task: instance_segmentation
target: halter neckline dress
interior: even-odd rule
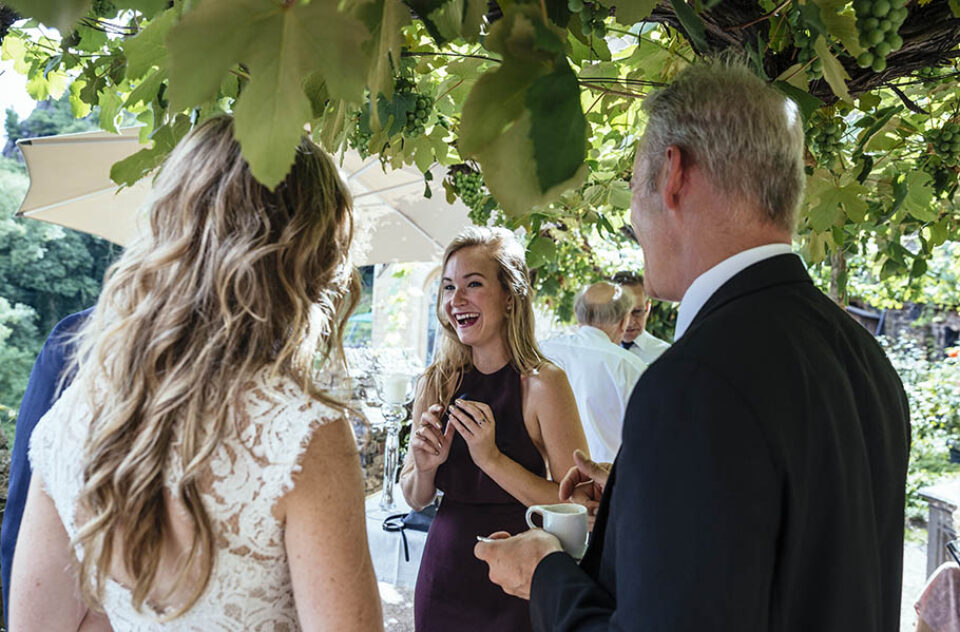
[[[444,495],[427,537],[415,593],[415,625],[417,632],[508,632],[532,630],[527,601],[508,595],[488,579],[488,566],[473,555],[476,536],[504,530],[514,534],[527,530],[525,519],[526,507],[502,488],[473,463],[465,440],[456,432],[447,461],[438,468],[435,479],[437,487]],[[474,368],[466,373],[454,397],[486,403],[492,409],[495,419],[495,441],[501,452],[538,476],[546,477],[546,465],[523,424],[521,377],[514,367],[509,363],[493,373],[485,375]]]

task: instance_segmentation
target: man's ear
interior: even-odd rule
[[[685,159],[684,153],[677,145],[670,145],[666,150],[663,172],[661,174],[662,180],[660,192],[665,207],[673,211],[679,207],[680,196],[688,175],[689,164]]]

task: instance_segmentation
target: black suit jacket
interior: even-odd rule
[[[646,632],[781,632],[895,632],[899,630],[905,483],[910,435],[907,401],[901,382],[879,346],[865,330],[814,287],[798,256],[782,254],[749,267],[724,284],[705,304],[684,336],[649,367],[638,383],[626,411],[622,446],[602,498],[592,542],[580,567],[562,552],[549,555],[536,569],[531,592],[531,617],[537,630],[636,630]]]

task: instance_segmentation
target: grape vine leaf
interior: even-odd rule
[[[81,23],[76,26],[76,30],[80,37],[79,41],[76,46],[77,50],[90,53],[99,53],[108,40],[107,35],[103,30],[91,28]]]
[[[141,13],[143,17],[149,19],[154,17],[155,15],[168,8],[171,4],[168,0],[114,0],[117,7],[135,10]]]
[[[421,19],[428,32],[439,46],[462,35],[466,38],[472,40],[479,34],[480,21],[478,17],[478,10],[481,16],[487,4],[482,0],[407,0],[406,4],[410,6]]]
[[[61,97],[68,87],[68,76],[61,71],[49,72],[46,77],[42,74],[37,74],[28,79],[25,87],[28,94],[36,101],[42,101],[50,97],[57,100]]]
[[[236,0],[230,3],[223,0],[208,0],[190,10],[169,32],[166,39],[170,61],[170,78],[169,98],[174,109],[181,110],[210,100],[215,97],[222,78],[237,62],[252,40],[258,36],[262,23],[266,20],[265,11],[275,7],[260,0]]]
[[[649,17],[653,10],[657,5],[660,0],[620,0],[615,7],[615,17],[616,21],[625,26],[630,26]]]
[[[842,219],[841,205],[843,196],[834,179],[825,170],[817,170],[808,180],[806,193],[807,205],[807,215],[811,228],[818,233],[828,230]]]
[[[46,25],[54,27],[62,33],[69,33],[74,24],[89,10],[91,0],[7,0],[3,3],[15,10],[21,16],[34,18]]]
[[[526,90],[533,81],[550,71],[551,54],[545,59],[534,55],[535,30],[532,21],[526,14],[519,11],[512,11],[495,24],[488,38],[487,45],[497,52],[508,52],[500,66],[487,72],[478,79],[463,106],[459,144],[460,152],[466,156],[475,154],[498,139],[508,127],[524,113]],[[523,55],[517,54],[522,49]]]
[[[135,36],[124,40],[121,47],[127,60],[126,79],[136,79],[144,76],[152,67],[165,65],[167,55],[167,50],[164,39],[176,20],[176,13],[172,9],[167,11],[152,21],[139,33]]]
[[[588,169],[586,164],[581,165],[573,177],[546,191],[542,190],[539,184],[533,144],[530,138],[531,129],[530,112],[524,111],[523,115],[496,140],[474,155],[483,168],[484,181],[506,214],[515,216],[527,213],[534,208],[556,199],[566,190],[580,185],[586,177]]]
[[[526,257],[528,268],[535,269],[540,267],[555,260],[557,255],[557,248],[555,242],[548,238],[537,235],[528,243]]]
[[[303,80],[313,72],[322,72],[330,97],[357,102],[362,92],[367,64],[361,46],[369,34],[360,20],[338,12],[336,0],[317,0],[306,5],[281,6],[267,0],[207,0],[185,16],[168,34],[167,41],[170,51],[170,95],[172,107],[179,109],[202,103],[215,95],[225,74],[236,62],[243,62],[250,70],[250,80],[235,104],[235,135],[255,177],[271,189],[282,181],[292,163],[306,123],[312,116],[311,104],[303,88]],[[220,37],[211,36],[210,28]]]
[[[406,123],[407,114],[416,111],[417,95],[412,94],[396,94],[390,99],[380,96],[377,102],[377,112],[380,123],[385,126],[389,124],[387,132],[390,137],[400,134]],[[375,121],[371,119],[371,126],[374,130],[378,129]]]
[[[801,19],[810,31],[815,35],[826,36],[828,33],[825,25],[822,20],[822,13],[819,6],[813,2],[797,3]]]
[[[820,59],[824,77],[834,93],[837,97],[846,102],[852,104],[852,100],[845,82],[851,78],[838,60],[830,51],[824,36],[818,36],[814,44],[814,49]]]
[[[394,83],[393,79],[394,69],[399,66],[404,41],[402,28],[411,22],[409,9],[398,0],[376,0],[359,6],[357,16],[366,26],[371,35],[365,46],[371,60],[371,66],[368,77],[368,84],[371,94],[376,95],[382,93],[387,96],[393,93]]]
[[[438,42],[444,42],[456,39],[460,34],[462,28],[465,11],[465,0],[449,0],[433,11],[426,17],[425,22],[431,23],[439,36]]]
[[[286,79],[299,81],[312,71],[322,71],[332,97],[358,102],[362,91],[366,74],[366,58],[361,47],[370,34],[360,21],[337,10],[335,0],[317,0],[305,5],[282,6],[268,0],[207,0],[190,12],[170,30],[167,39],[171,64],[170,100],[176,110],[207,102],[216,95],[222,78],[236,63],[243,62],[253,70],[256,66],[280,68]]]
[[[82,118],[90,114],[92,106],[80,98],[79,94],[85,83],[83,79],[78,78],[71,82],[69,89],[70,94],[69,99],[72,114],[76,118]]]
[[[827,32],[837,38],[851,56],[856,57],[864,51],[859,42],[859,33],[856,26],[856,20],[853,14],[843,11],[847,0],[812,0],[820,9],[819,16]]]
[[[464,104],[458,149],[463,157],[475,157],[482,165],[488,187],[508,214],[521,214],[557,195],[585,172],[586,123],[582,112],[578,82],[566,61],[563,34],[544,24],[535,6],[513,6],[494,27],[487,39],[488,48],[503,55],[503,64],[485,74],[477,81]],[[530,163],[523,165],[521,156]]]
[[[584,117],[580,101],[580,91],[576,76],[564,58],[552,73],[539,77],[527,90],[526,105],[531,115],[531,134],[537,166],[537,175],[541,189],[545,191],[575,175],[585,159],[587,143],[587,123]]]
[[[102,129],[114,133],[119,133],[117,126],[117,119],[123,104],[123,100],[118,93],[112,90],[105,90],[100,93],[99,106],[99,124]]]
[[[669,0],[681,25],[688,36],[690,41],[698,51],[704,52],[708,50],[708,44],[706,38],[706,30],[705,25],[702,20],[696,13],[692,7],[683,0]]]
[[[155,69],[140,80],[128,96],[124,104],[125,107],[134,107],[140,103],[149,104],[157,95],[166,76],[165,71]]]
[[[139,151],[112,165],[110,172],[111,180],[120,185],[131,186],[159,166],[181,138],[186,135],[191,126],[189,117],[179,113],[173,121],[155,130],[151,137],[152,145]]]
[[[913,170],[906,177],[905,183],[907,192],[902,205],[904,210],[913,217],[923,222],[932,222],[938,219],[938,211],[932,204],[934,193],[931,183],[931,176],[923,170]]]

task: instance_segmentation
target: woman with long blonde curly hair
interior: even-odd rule
[[[381,630],[378,591],[365,539],[362,484],[355,443],[342,405],[315,387],[311,370],[318,348],[332,361],[341,356],[340,333],[355,300],[355,278],[346,259],[352,235],[351,200],[329,157],[307,138],[301,142],[288,177],[272,191],[255,181],[234,137],[232,119],[224,115],[201,124],[175,148],[155,183],[148,228],[109,271],[98,305],[79,335],[76,379],[35,429],[29,450],[34,472],[13,567],[11,625],[14,630],[72,630],[102,610],[115,630],[167,629],[270,630],[326,629]]]
[[[445,493],[428,535],[419,572],[415,597],[416,631],[529,630],[530,620],[526,601],[507,595],[487,579],[487,566],[472,555],[477,536],[503,530],[514,533],[527,529],[524,517],[526,505],[558,502],[558,480],[574,465],[573,450],[587,448],[572,390],[563,371],[543,358],[534,338],[533,298],[522,246],[507,229],[471,227],[460,233],[446,249],[436,310],[442,333],[438,354],[420,382],[414,408],[415,428],[400,484],[409,505],[419,509],[433,501],[438,489]]]

